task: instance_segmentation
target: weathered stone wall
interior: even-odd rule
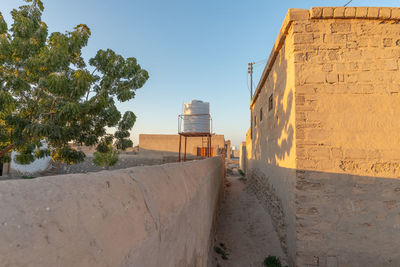
[[[334,18],[325,14],[344,12],[341,8],[314,8],[311,13],[311,20],[293,21],[294,35],[294,50],[296,74],[296,117],[298,168],[303,169],[355,174],[360,175],[391,177],[400,177],[400,77],[399,70],[400,44],[400,28],[398,24],[399,17],[389,21],[391,9],[381,8],[352,8],[343,10],[355,16],[355,12],[365,14],[363,18],[358,16],[355,20],[338,15]],[[393,9],[393,13],[400,12],[400,9]]]
[[[243,172],[246,168],[246,142],[241,142],[240,149],[240,154],[239,167]]]
[[[138,167],[121,170],[84,174],[64,175],[26,180],[0,181],[0,266],[207,266],[209,251],[212,240],[213,223],[223,177],[224,167],[223,161],[220,157],[199,161],[144,167]]]
[[[400,239],[399,231],[400,151],[400,80],[399,69],[400,47],[400,8],[390,8],[362,7],[358,8],[328,7],[308,10],[290,10],[286,18],[252,101],[252,113],[256,116],[269,107],[268,97],[273,93],[274,106],[293,107],[289,116],[275,114],[265,122],[273,127],[265,127],[259,119],[253,118],[256,124],[250,146],[253,150],[250,156],[248,173],[260,181],[261,198],[273,199],[274,206],[281,206],[282,213],[274,211],[278,222],[281,213],[286,221],[290,210],[294,211],[294,237],[290,225],[284,225],[289,258],[292,266],[400,266],[400,254],[396,249]],[[286,68],[277,69],[282,55],[287,53]],[[277,97],[280,93],[291,95],[292,105]],[[282,86],[282,81],[294,80],[290,86]]]
[[[294,195],[295,171],[285,171],[289,169],[295,169],[296,159],[295,148],[296,150],[295,137],[294,74],[294,58],[293,47],[291,43],[293,31],[287,23],[282,29],[263,75],[265,79],[264,83],[258,87],[259,92],[257,100],[252,107],[252,143],[250,152],[251,157],[248,161],[248,174],[250,185],[270,213],[281,241],[282,248],[288,256],[289,262],[294,262],[295,256],[295,214]],[[269,106],[270,100],[273,105]],[[288,23],[290,20],[285,19]]]
[[[296,188],[296,249],[298,266],[387,266],[400,266],[400,253],[398,246],[400,239],[400,207],[399,203],[400,195],[400,179],[353,175],[314,171],[298,170]]]
[[[399,212],[399,194],[394,190],[400,186],[400,180],[383,178],[400,178],[400,79],[398,62],[400,54],[400,28],[398,24],[400,9],[378,8],[315,8],[310,11],[310,20],[293,21],[294,37],[294,49],[296,76],[296,138],[297,168],[304,171],[299,172],[296,185],[297,217],[297,263],[302,266],[309,264],[321,266],[400,266],[400,253],[393,248],[399,244],[400,236],[398,229],[400,221]]]

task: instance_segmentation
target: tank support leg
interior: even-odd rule
[[[185,142],[184,155],[184,160],[186,163],[186,152],[187,142],[187,138],[185,135]]]
[[[179,149],[178,158],[178,162],[181,162],[181,135],[179,135]]]

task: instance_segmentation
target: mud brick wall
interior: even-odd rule
[[[275,227],[280,237],[282,249],[289,257],[289,261],[295,258],[295,220],[294,191],[296,175],[293,170],[296,166],[295,124],[294,59],[294,52],[292,42],[294,32],[290,25],[289,17],[295,15],[295,11],[288,14],[273,50],[263,75],[265,79],[264,83],[259,85],[259,91],[258,98],[252,108],[252,128],[247,136],[248,165],[247,167],[250,186],[256,193],[266,209],[271,215]]]
[[[253,115],[257,116],[269,109],[272,95],[273,111],[262,116],[264,121],[254,118],[252,139],[247,138],[247,146],[252,148],[252,153],[248,155],[248,174],[253,180],[260,199],[270,198],[272,193],[280,199],[275,202],[281,206],[285,224],[275,223],[287,232],[285,236],[290,265],[298,266],[400,266],[400,254],[396,248],[399,244],[400,206],[400,78],[399,68],[400,48],[400,8],[359,7],[325,7],[308,10],[290,9],[287,15],[251,104]],[[281,64],[283,54],[285,64]],[[294,220],[295,226],[288,224]]]
[[[44,177],[28,180],[10,180],[1,182],[0,193],[0,266],[147,266],[151,267],[166,266],[210,266],[210,250],[213,246],[215,218],[224,176],[225,165],[221,156],[199,161],[140,167],[84,174],[74,174]]]

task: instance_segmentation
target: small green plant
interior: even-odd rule
[[[216,246],[215,245],[214,249],[216,253],[221,255],[221,257],[223,260],[227,260],[229,258],[227,257],[228,255],[224,249],[220,247]]]
[[[30,176],[24,175],[20,177],[23,179],[31,179],[36,178],[34,176]]]
[[[269,267],[283,267],[281,263],[279,258],[278,257],[269,255],[269,256],[265,258],[264,262],[264,266]]]
[[[226,173],[230,175],[233,175],[233,170],[228,168],[227,167]]]
[[[245,174],[243,170],[239,169],[238,171],[241,176],[245,176]]]
[[[100,152],[98,151],[93,154],[94,156],[93,162],[98,166],[100,166],[105,167],[106,171],[107,169],[108,171],[110,166],[114,166],[117,163],[118,159],[118,151],[113,148],[111,144],[109,144],[108,143],[107,148]]]

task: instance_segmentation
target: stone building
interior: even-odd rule
[[[177,156],[179,151],[179,134],[139,134],[139,154],[151,157]],[[193,157],[201,156],[207,146],[207,137],[191,137],[187,139],[187,146],[186,150],[188,156]],[[211,142],[211,150],[213,156],[218,155],[225,152],[225,142],[224,135],[212,135]],[[181,143],[181,152],[184,153],[184,138],[182,138]]]
[[[247,135],[247,173],[251,186],[269,210],[280,238],[282,247],[287,254],[291,266],[400,266],[400,166],[400,77],[399,68],[400,46],[400,8],[356,7],[324,7],[307,10],[293,9],[289,10],[251,102],[253,124]]]

